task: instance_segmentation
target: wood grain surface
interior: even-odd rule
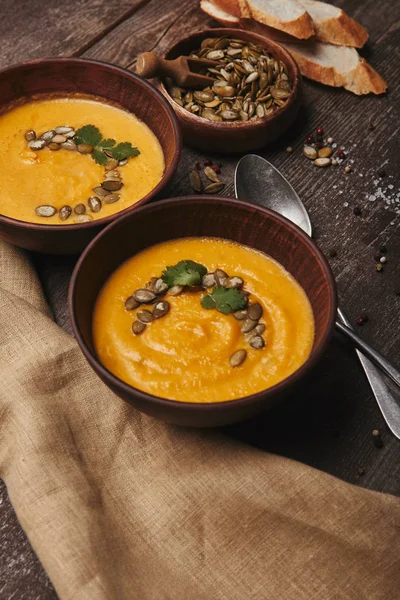
[[[343,90],[329,88],[306,81],[303,105],[296,123],[278,143],[262,152],[292,183],[309,211],[318,244],[327,254],[334,249],[338,255],[330,259],[338,284],[341,304],[353,322],[361,312],[367,313],[370,321],[357,332],[400,366],[399,324],[400,297],[394,293],[400,286],[400,203],[386,204],[399,191],[400,63],[398,58],[400,6],[388,0],[382,0],[377,11],[376,1],[334,0],[341,7],[367,27],[371,39],[362,53],[389,82],[389,93],[381,97],[357,97]],[[400,495],[399,441],[392,436],[385,425],[354,351],[338,337],[331,344],[305,393],[288,404],[256,420],[230,428],[227,433],[267,450],[307,463],[357,485],[394,494]],[[181,37],[199,29],[218,25],[199,10],[197,0],[143,1],[121,0],[117,3],[103,0],[72,0],[65,2],[30,0],[3,0],[0,27],[2,46],[0,67],[31,58],[59,55],[90,57],[115,63],[133,70],[137,55],[146,50],[164,51]],[[23,600],[53,600],[57,597],[21,529],[3,487],[0,496],[0,598]],[[57,323],[70,331],[66,300],[69,280],[74,263],[73,258],[32,255]],[[318,170],[302,156],[303,140],[320,125],[346,149],[352,172],[345,175],[343,167]],[[204,161],[208,155],[185,148],[177,172],[165,193],[166,197],[191,193],[188,172],[197,161]],[[223,194],[233,196],[233,174],[237,158],[209,153],[211,160],[222,163],[221,178],[227,183]],[[388,261],[383,272],[376,272],[374,256],[381,244],[386,244]],[[383,448],[376,448],[371,433],[375,427],[382,432]],[[376,172],[383,166],[387,175],[381,179]],[[362,208],[362,216],[356,216],[353,211],[355,206]],[[294,149],[290,154],[284,150],[289,145]],[[359,475],[358,468],[364,468],[365,475]]]

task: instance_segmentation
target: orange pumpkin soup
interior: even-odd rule
[[[96,352],[103,365],[120,379],[145,392],[164,398],[180,401],[209,403],[227,401],[262,391],[285,379],[303,364],[311,352],[314,335],[314,321],[311,305],[303,289],[285,269],[269,256],[245,246],[227,240],[212,238],[186,238],[162,243],[144,250],[121,265],[110,277],[99,294],[95,308],[93,322],[93,335]],[[144,304],[129,311],[124,304],[135,291],[145,288],[151,277],[160,277],[169,265],[188,260],[193,261],[205,266],[210,275],[220,268],[229,275],[231,284],[242,289],[223,289],[223,285],[210,289],[185,289],[176,295],[170,295],[180,290],[172,288],[153,304]],[[138,314],[159,310],[166,300],[169,306],[167,314],[146,324],[150,317],[144,314],[136,336],[131,325],[139,323]],[[212,298],[216,298],[220,309],[226,309],[225,299],[235,308],[235,302],[244,300],[246,307],[226,315],[217,308]],[[248,317],[253,314],[255,326]],[[261,342],[253,343],[256,336]],[[231,285],[224,280],[224,286]]]
[[[8,167],[3,170],[0,200],[0,214],[20,220],[48,225],[68,225],[103,218],[127,208],[148,194],[161,180],[164,170],[164,156],[160,143],[147,125],[128,112],[94,99],[85,99],[71,96],[63,99],[51,99],[28,102],[0,115],[0,131],[1,135],[0,162]],[[130,156],[125,158],[127,151]]]

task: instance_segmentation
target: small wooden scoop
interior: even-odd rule
[[[136,70],[137,74],[147,79],[155,77],[170,77],[178,86],[195,89],[202,89],[214,83],[215,78],[199,74],[198,71],[208,67],[214,67],[219,64],[215,61],[184,56],[171,60],[164,59],[151,52],[146,52],[139,55],[136,64]]]

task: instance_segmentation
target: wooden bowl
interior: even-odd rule
[[[124,109],[133,113],[150,127],[158,139],[163,149],[165,161],[165,171],[162,179],[154,189],[134,205],[116,214],[87,223],[70,225],[42,225],[18,220],[0,215],[0,237],[13,244],[32,250],[54,254],[72,254],[81,252],[86,245],[102,228],[120,215],[130,213],[139,206],[157,197],[171,178],[178,164],[182,145],[179,126],[173,110],[160,93],[150,84],[128,71],[116,66],[91,60],[68,58],[56,58],[26,62],[0,71],[0,111],[19,99],[45,96],[56,97],[63,93],[95,96],[118,105]]]
[[[300,70],[291,55],[280,45],[260,35],[240,29],[217,28],[194,33],[180,41],[165,52],[164,58],[172,59],[182,55],[187,55],[193,50],[199,47],[203,39],[210,37],[224,37],[228,36],[249,41],[260,45],[269,53],[286,64],[293,87],[292,92],[285,105],[271,115],[254,121],[217,122],[204,119],[186,110],[174,101],[161,81],[156,84],[173,108],[181,125],[185,143],[191,146],[212,152],[232,153],[252,151],[260,148],[274,141],[294,122],[301,104],[302,90],[302,80]]]
[[[202,427],[223,425],[243,420],[263,411],[293,390],[300,380],[311,370],[325,349],[333,331],[337,306],[335,282],[330,268],[325,258],[314,242],[301,230],[283,217],[270,210],[233,199],[206,196],[187,197],[168,199],[144,207],[112,223],[90,243],[79,260],[73,274],[69,296],[69,306],[74,334],[83,353],[91,366],[109,388],[138,409],[156,418],[179,425]],[[262,392],[231,401],[202,404],[181,402],[163,399],[143,392],[123,382],[106,369],[97,358],[93,345],[92,334],[92,320],[94,304],[103,285],[107,279],[123,261],[150,246],[167,240],[195,236],[210,236],[227,238],[267,253],[282,264],[295,278],[305,290],[311,303],[315,320],[315,339],[311,354],[307,360],[296,372],[280,383]]]

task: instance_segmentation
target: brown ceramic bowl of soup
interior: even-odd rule
[[[216,28],[195,33],[183,39],[167,50],[163,57],[167,59],[174,59],[182,55],[188,55],[199,48],[203,40],[208,39],[229,38],[236,39],[259,46],[272,58],[283,63],[286,67],[291,86],[291,94],[280,108],[262,118],[245,121],[239,120],[231,121],[211,121],[187,110],[173,99],[164,82],[157,83],[160,90],[173,107],[182,128],[185,143],[191,146],[205,150],[226,153],[246,152],[258,149],[276,140],[294,122],[301,104],[302,90],[302,80],[300,71],[296,63],[289,53],[280,45],[260,35],[245,30],[224,28]],[[268,105],[268,101],[260,103],[265,107]]]
[[[58,254],[79,253],[98,232],[118,216],[129,213],[138,207],[158,197],[171,178],[178,164],[181,148],[180,129],[175,115],[169,104],[153,86],[128,71],[113,65],[90,60],[67,58],[39,60],[21,64],[0,71],[0,134],[2,141],[0,152],[3,166],[7,165],[4,175],[0,203],[0,237],[16,245],[35,251]]]
[[[73,330],[79,345],[90,365],[111,390],[140,410],[156,418],[179,425],[203,427],[224,425],[252,417],[292,393],[321,357],[332,334],[336,311],[336,288],[330,267],[318,247],[304,232],[273,211],[236,200],[218,197],[189,197],[165,200],[143,207],[111,224],[90,243],[77,263],[71,283],[69,301]],[[187,260],[203,267],[202,276],[217,275],[217,269],[225,270],[230,283],[221,280],[216,288],[205,289],[193,279],[191,288],[186,277],[194,277]],[[168,291],[144,297],[147,304],[138,304],[132,296],[157,288],[162,272],[167,282]],[[246,317],[244,321],[239,309],[244,296]],[[252,319],[257,323],[248,323],[250,332],[244,330],[244,324]],[[187,287],[176,289],[176,282],[187,283]],[[181,261],[185,261],[185,272],[182,281]],[[230,305],[226,313],[221,297]],[[219,295],[218,310],[212,302]],[[167,302],[169,310],[161,316]],[[140,320],[139,330],[132,331]]]

